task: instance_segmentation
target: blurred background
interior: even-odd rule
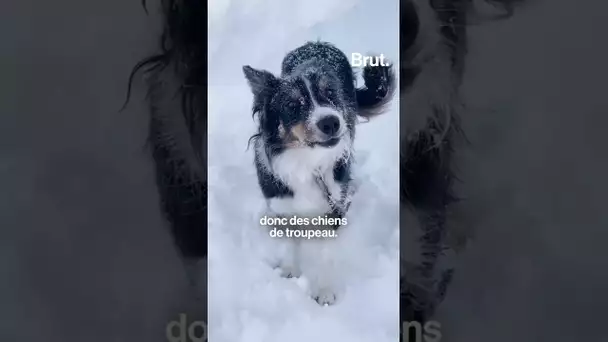
[[[608,309],[608,255],[604,247],[608,238],[608,214],[604,208],[608,191],[608,134],[608,98],[605,94],[608,71],[608,49],[602,36],[608,29],[608,4],[593,1],[535,0],[517,12],[511,20],[477,27],[471,30],[470,51],[464,88],[470,111],[463,120],[464,128],[472,144],[465,153],[459,174],[464,182],[460,186],[470,221],[474,223],[476,235],[460,263],[452,286],[437,318],[442,323],[445,341],[467,342],[608,340],[608,332],[602,323]]]
[[[192,319],[205,309],[205,304],[195,303],[181,263],[159,213],[152,170],[145,146],[147,115],[142,105],[142,82],[135,82],[136,93],[127,110],[117,113],[125,99],[128,73],[138,60],[157,48],[158,18],[146,16],[139,1],[108,1],[86,2],[63,0],[53,3],[27,0],[3,3],[0,12],[1,51],[0,158],[0,341],[165,341],[165,327],[170,320],[177,320],[179,313],[188,313]]]

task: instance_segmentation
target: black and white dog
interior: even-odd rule
[[[345,54],[333,45],[323,42],[310,42],[287,54],[283,61],[281,75],[277,77],[267,71],[254,69],[248,65],[242,69],[253,93],[253,111],[259,118],[258,132],[252,138],[255,148],[255,162],[259,184],[271,215],[311,217],[318,216],[339,219],[344,216],[349,207],[353,190],[351,172],[353,160],[353,144],[358,116],[369,118],[380,114],[386,104],[390,102],[395,89],[395,79],[392,66],[366,66],[363,70],[364,87],[356,88],[355,77],[353,70]],[[328,303],[334,300],[322,270],[316,270],[316,276],[308,276],[321,284],[313,284],[313,295],[319,302]],[[281,266],[286,273],[296,276],[302,272],[303,253],[295,251],[297,255]],[[306,242],[307,246],[297,245],[297,249],[308,247],[313,242]],[[322,262],[318,262],[318,268],[323,268]]]

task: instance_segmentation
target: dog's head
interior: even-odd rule
[[[330,70],[326,70],[319,67],[310,66],[285,77],[277,77],[265,70],[258,70],[248,66],[244,66],[243,71],[254,96],[253,112],[259,114],[260,124],[260,132],[263,136],[268,137],[285,148],[330,148],[336,146],[340,141],[348,136],[347,113],[342,96],[338,77]]]

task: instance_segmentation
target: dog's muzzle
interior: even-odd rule
[[[334,115],[327,115],[319,120],[316,125],[322,133],[329,137],[335,137],[340,131],[340,121],[338,117]]]
[[[341,138],[343,131],[342,133],[341,121],[339,117],[335,115],[326,115],[321,118],[316,122],[316,126],[324,139],[320,141],[315,142],[314,145],[325,147],[332,147],[338,144]]]

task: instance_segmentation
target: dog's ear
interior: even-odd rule
[[[255,97],[258,98],[266,94],[271,90],[276,87],[278,83],[278,79],[271,73],[267,71],[263,70],[257,70],[248,65],[243,67],[244,74]]]

